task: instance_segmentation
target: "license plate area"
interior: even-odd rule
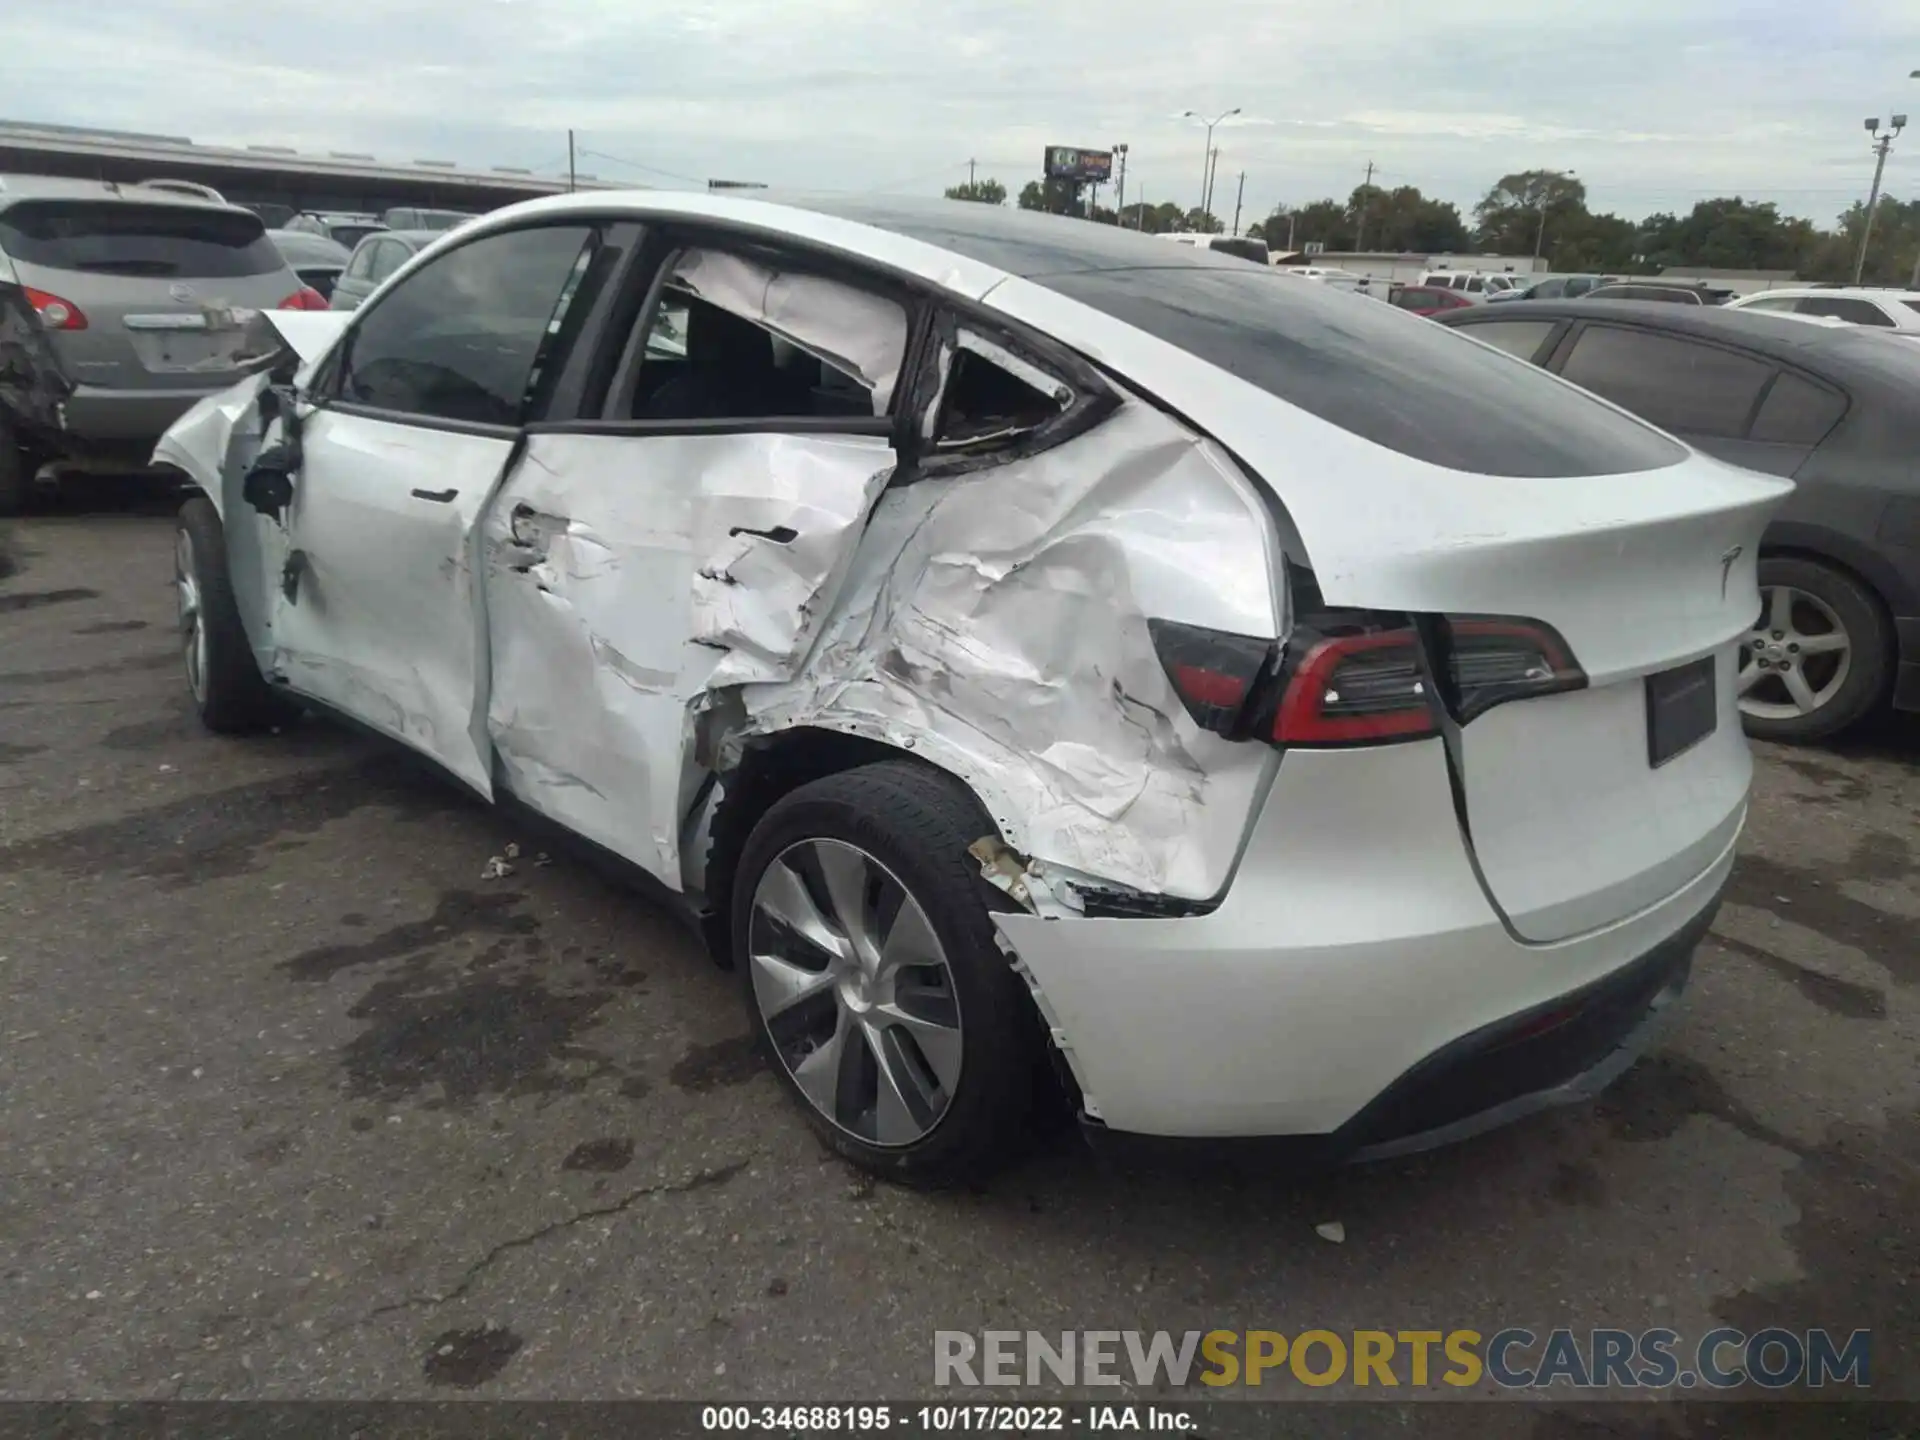
[[[1645,684],[1649,766],[1659,768],[1712,734],[1717,726],[1717,692],[1714,656],[1708,657],[1646,677]]]

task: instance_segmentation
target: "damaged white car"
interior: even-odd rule
[[[960,204],[790,203],[652,192],[551,198],[487,215],[419,255],[354,312],[271,316],[296,353],[181,420],[157,451],[201,486],[180,516],[178,583],[188,679],[208,725],[234,731],[269,719],[282,695],[344,714],[419,751],[483,796],[524,806],[635,866],[703,917],[783,1081],[832,1145],[873,1170],[930,1184],[968,1179],[1014,1151],[1045,1086],[1065,1086],[1092,1137],[1170,1143],[1254,1140],[1319,1160],[1394,1154],[1592,1092],[1629,1064],[1682,984],[1730,869],[1751,775],[1734,701],[1735,647],[1757,611],[1756,541],[1787,484],[1725,467],[1529,365],[1385,307],[1103,226]]]

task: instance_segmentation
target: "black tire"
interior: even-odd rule
[[[221,520],[211,501],[198,494],[181,507],[176,526],[176,569],[183,565],[190,550],[199,600],[199,624],[203,637],[201,683],[195,686],[191,659],[185,654],[192,640],[182,615],[181,637],[189,684],[202,722],[214,732],[232,734],[251,733],[286,718],[286,707],[260,674],[242,626],[232,592]]]
[[[1758,582],[1765,596],[1779,586],[1801,591],[1827,607],[1848,635],[1849,649],[1847,674],[1837,690],[1816,709],[1800,715],[1768,717],[1743,712],[1743,726],[1752,737],[1791,743],[1808,743],[1828,739],[1855,725],[1882,704],[1888,692],[1892,670],[1892,640],[1890,626],[1877,599],[1854,576],[1822,562],[1794,556],[1763,556],[1758,565]]]
[[[1031,996],[998,947],[989,912],[1014,908],[1009,899],[985,881],[966,847],[996,829],[964,786],[948,775],[918,762],[903,760],[870,764],[805,784],[772,806],[750,835],[731,889],[733,956],[756,1041],[781,1082],[828,1145],[858,1166],[905,1184],[933,1187],[977,1184],[1024,1152],[1035,1133],[1036,1099],[1055,1083],[1046,1067],[1044,1038]],[[754,901],[762,875],[788,847],[812,839],[854,844],[887,870],[919,906],[943,949],[961,1024],[959,1077],[937,1121],[911,1145],[872,1144],[824,1115],[805,1094],[782,1059],[755,995],[752,961]]]
[[[0,517],[21,515],[26,508],[34,475],[33,468],[12,427],[4,416],[0,416]]]

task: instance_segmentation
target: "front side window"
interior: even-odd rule
[[[1667,335],[1603,325],[1591,325],[1581,332],[1561,372],[1564,378],[1606,398],[1664,429],[1705,437],[1738,438],[1745,436],[1749,417],[1774,368],[1767,362],[1716,347]]]
[[[532,377],[558,316],[562,294],[591,236],[587,226],[534,227],[487,236],[441,255],[365,308],[347,341],[337,385],[338,399],[398,414],[475,424],[513,426],[523,422]]]

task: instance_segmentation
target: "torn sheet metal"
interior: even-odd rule
[[[860,382],[872,393],[874,415],[886,414],[904,357],[908,330],[905,310],[892,301],[831,280],[807,274],[785,274],[743,257],[714,251],[691,250],[677,260],[672,283],[715,305],[751,320]]]
[[[20,287],[0,279],[0,409],[20,429],[54,434],[63,429],[62,406],[74,388],[57,357],[34,308]]]
[[[693,758],[695,715],[715,687],[786,681],[799,672],[834,601],[866,516],[893,470],[893,453],[884,438],[754,434],[648,437],[535,433],[489,509],[481,542],[492,678],[487,725],[509,787],[527,803],[677,886],[681,879],[680,829],[706,772]]]
[[[865,735],[911,750],[960,776],[983,798],[1008,844],[1050,872],[1182,898],[1207,899],[1225,886],[1244,838],[1242,824],[1275,761],[1270,748],[1229,742],[1194,726],[1172,688],[1146,630],[1150,615],[1252,636],[1280,636],[1286,623],[1280,555],[1260,497],[1224,454],[1144,404],[1130,402],[1103,425],[1047,452],[952,479],[926,479],[883,495],[809,664],[792,682],[742,686],[746,735],[810,724]]]

